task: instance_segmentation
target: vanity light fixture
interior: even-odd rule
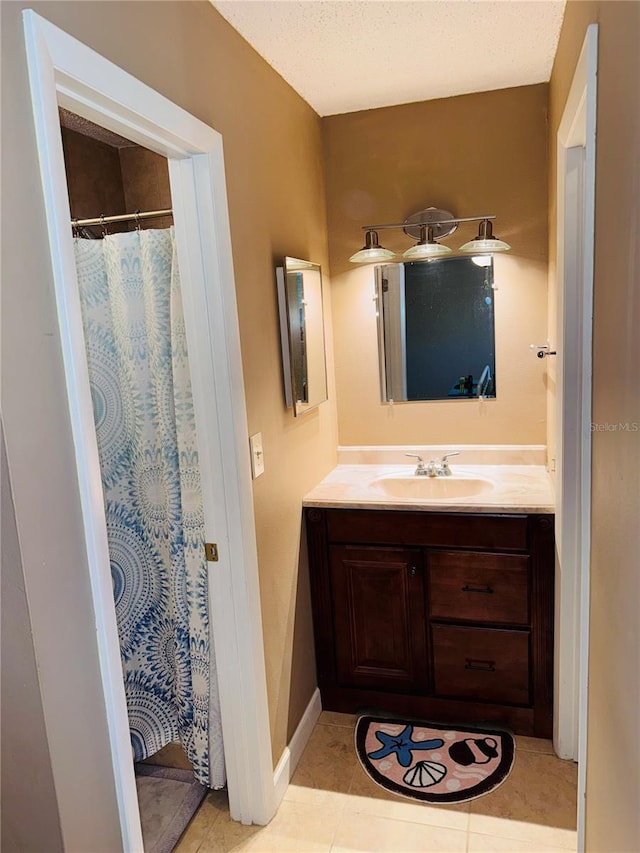
[[[372,263],[391,260],[396,254],[380,245],[377,232],[381,229],[403,229],[405,233],[417,240],[416,244],[403,253],[403,257],[409,260],[429,259],[449,254],[452,250],[437,241],[453,233],[461,222],[480,222],[479,231],[477,237],[461,246],[458,251],[473,254],[475,263],[480,266],[486,266],[484,257],[494,253],[508,251],[511,247],[493,235],[491,220],[495,219],[494,215],[468,217],[456,217],[448,211],[431,207],[411,215],[403,223],[362,226],[366,234],[364,247],[349,258],[351,263]]]

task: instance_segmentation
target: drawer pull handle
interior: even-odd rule
[[[494,590],[491,586],[487,585],[482,587],[472,586],[466,584],[462,588],[462,592],[468,592],[484,594],[493,594]]]
[[[487,672],[496,672],[495,662],[490,661],[466,659],[464,668],[467,670],[471,670]]]

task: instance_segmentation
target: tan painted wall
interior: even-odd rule
[[[308,581],[299,558],[302,495],[336,463],[335,388],[330,381],[329,402],[297,421],[284,406],[274,273],[275,261],[287,254],[319,262],[328,269],[320,118],[230,27],[207,2],[19,2],[2,4],[2,92],[3,146],[3,411],[24,573],[36,586],[27,587],[33,624],[49,625],[47,644],[41,634],[35,638],[44,704],[51,714],[48,733],[65,842],[69,850],[118,850],[114,795],[99,688],[97,662],[68,415],[22,33],[21,10],[27,5],[221,132],[224,142],[249,429],[263,432],[266,472],[254,485],[273,758],[277,761],[316,685]],[[331,349],[329,281],[326,276],[329,343]],[[41,759],[35,745],[28,761]],[[68,699],[82,696],[82,704]]]
[[[531,354],[528,344],[546,339],[547,269],[547,86],[543,84],[333,116],[323,119],[325,149],[340,444],[348,445],[545,443],[545,364]],[[497,214],[496,233],[512,245],[512,253],[496,257],[496,369],[498,396],[495,401],[442,401],[385,405],[380,404],[372,266],[354,267],[347,258],[363,245],[362,224],[402,222],[408,215],[428,206],[442,207],[458,215]],[[400,253],[412,244],[400,230],[381,232],[381,243]],[[446,243],[454,249],[474,236],[478,225],[462,225]]]
[[[588,23],[599,23],[594,330],[593,359],[593,422],[599,424],[640,423],[640,397],[638,370],[640,363],[640,241],[638,237],[640,217],[640,2],[572,2],[567,7],[550,85],[550,156],[555,156],[556,134]],[[640,737],[637,715],[640,704],[640,588],[639,555],[640,432],[608,431],[593,432],[591,595],[587,772],[586,849],[592,853],[623,853],[640,850],[640,815],[637,798],[640,787]],[[555,163],[550,172],[550,317],[555,323],[556,191]],[[612,744],[618,745],[612,767]]]

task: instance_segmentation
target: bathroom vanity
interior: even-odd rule
[[[357,469],[358,486],[343,472],[343,490],[325,481],[304,500],[310,568],[318,677],[323,709],[348,712],[374,708],[434,720],[472,723],[486,721],[506,723],[515,733],[548,738],[552,736],[553,672],[554,517],[547,496],[523,500],[522,467],[505,489],[508,465],[493,480],[494,488],[470,500],[459,497],[428,501],[388,499],[375,490],[384,477],[371,477],[367,486],[363,466],[343,466]]]

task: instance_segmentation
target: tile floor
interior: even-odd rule
[[[414,802],[389,794],[371,781],[358,764],[353,745],[354,716],[323,712],[314,730],[278,812],[267,827],[243,826],[230,820],[225,792],[210,792],[176,848],[176,853],[229,853],[233,851],[259,851],[263,853],[305,853],[309,851],[409,853],[420,851],[443,853],[539,853],[576,850],[576,801],[577,765],[556,758],[549,741],[517,737],[515,766],[506,782],[494,792],[463,805],[438,807]]]

